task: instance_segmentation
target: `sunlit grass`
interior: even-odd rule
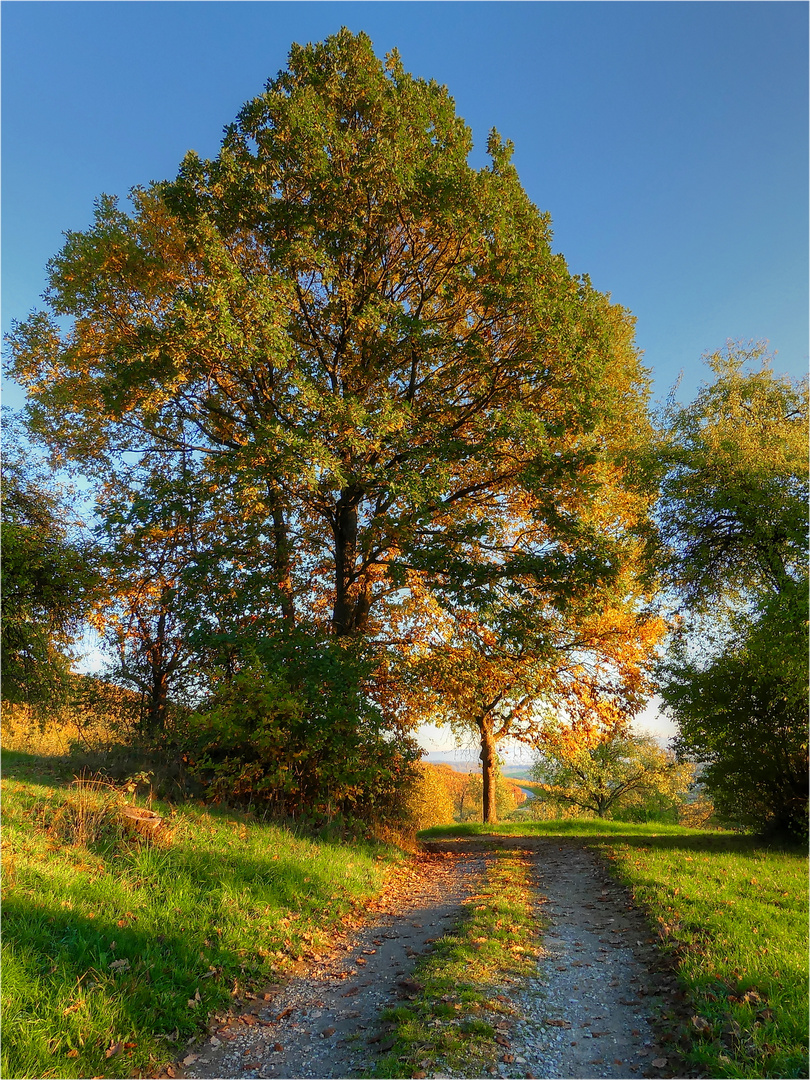
[[[393,850],[367,844],[348,845],[314,840],[238,815],[191,807],[179,811],[155,805],[165,816],[169,828],[160,845],[109,835],[87,846],[67,842],[50,827],[72,792],[59,779],[29,769],[22,779],[14,776],[15,757],[4,757],[3,802],[3,1077],[60,1077],[152,1075],[164,1064],[181,1056],[187,1039],[202,1029],[209,1014],[227,1010],[234,1001],[282,976],[296,959],[327,942],[342,920],[380,888],[385,871],[398,856]]]
[[[526,836],[602,837],[608,835],[642,836],[659,835],[695,835],[695,831],[684,826],[660,823],[631,823],[595,818],[567,818],[538,821],[505,822],[492,826],[479,823],[467,823],[448,826],[438,826],[419,833],[421,839],[497,835]]]
[[[659,930],[663,948],[671,954],[694,1011],[682,1021],[681,1036],[688,1036],[686,1059],[713,1077],[804,1077],[808,1075],[807,1042],[808,998],[808,945],[807,860],[804,852],[768,848],[752,838],[700,833],[694,843],[669,843],[664,839],[609,841],[604,847],[618,874],[632,886],[636,900],[644,907]]]

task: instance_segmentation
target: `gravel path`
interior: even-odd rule
[[[521,987],[505,986],[502,991],[512,1002],[507,1059],[488,1067],[487,1076],[552,1078],[653,1077],[673,1074],[650,1023],[657,983],[650,971],[656,952],[643,916],[585,847],[549,839],[495,837],[430,844],[406,875],[393,883],[362,930],[336,940],[334,949],[281,989],[277,988],[256,1001],[249,1012],[214,1030],[207,1042],[191,1048],[178,1075],[193,1078],[297,1078],[303,1080],[361,1076],[388,1045],[379,1035],[378,1011],[415,990],[407,982],[417,957],[454,924],[461,905],[482,878],[491,847],[529,848],[535,859],[538,913],[547,925],[537,974]]]
[[[592,854],[584,848],[548,841],[535,848],[540,909],[548,924],[543,943],[544,953],[535,978],[515,996],[523,1016],[514,1023],[512,1052],[525,1061],[526,1074],[547,1078],[577,1078],[659,1076],[667,1067],[666,1057],[657,1044],[649,1016],[658,1000],[648,964],[655,958],[650,931],[641,913],[631,904],[627,892],[609,878]]]
[[[395,876],[375,906],[375,915],[362,930],[336,941],[333,951],[275,993],[270,992],[247,1013],[216,1029],[207,1042],[188,1049],[185,1070],[176,1073],[190,1078],[325,1078],[358,1076],[371,1067],[386,1043],[374,1042],[380,1010],[413,992],[407,981],[418,956],[449,930],[459,916],[460,906],[481,879],[486,867],[486,854],[438,853],[417,855],[415,867]]]

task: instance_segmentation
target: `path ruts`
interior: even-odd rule
[[[193,1078],[296,1078],[306,1080],[362,1076],[389,1045],[375,1041],[380,1010],[408,994],[408,978],[418,956],[455,923],[462,904],[483,878],[489,851],[497,847],[528,849],[534,855],[537,911],[547,926],[537,973],[520,987],[504,986],[514,1006],[507,1053],[489,1066],[484,1076],[555,1078],[624,1078],[672,1076],[672,1064],[656,1042],[651,1016],[659,1000],[655,995],[655,948],[646,922],[623,888],[611,880],[594,855],[582,846],[550,838],[480,837],[428,843],[406,892],[393,888],[363,929],[338,942],[333,951],[243,1017],[235,1017],[215,1030],[206,1042],[188,1050],[196,1058],[176,1074]]]
[[[375,904],[375,913],[364,928],[336,943],[336,948],[303,975],[294,977],[268,1001],[257,1002],[252,1011],[216,1028],[207,1041],[188,1049],[196,1059],[176,1075],[192,1078],[293,1078],[300,1080],[357,1077],[370,1067],[385,1044],[373,1040],[378,1031],[379,1011],[408,994],[407,981],[418,956],[449,930],[459,917],[461,905],[482,879],[486,865],[486,853],[426,853],[417,857],[417,874],[410,873],[405,887],[398,881]]]

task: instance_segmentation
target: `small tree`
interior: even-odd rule
[[[692,766],[677,763],[673,754],[661,748],[651,736],[640,736],[615,731],[581,738],[571,727],[558,726],[544,734],[539,755],[532,771],[532,777],[543,786],[548,799],[592,812],[602,819],[623,805],[661,795],[671,798],[689,787],[694,771]]]
[[[37,461],[30,447],[24,448],[11,413],[4,409],[4,444],[2,518],[2,691],[4,700],[34,705],[56,699],[67,689],[71,662],[71,647],[99,588],[96,554],[72,506],[71,493],[57,482]]]

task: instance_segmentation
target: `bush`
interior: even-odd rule
[[[785,590],[764,606],[756,621],[745,623],[721,654],[702,664],[682,653],[669,661],[660,693],[669,712],[681,725],[676,747],[681,756],[701,764],[701,783],[713,801],[720,820],[732,826],[779,838],[805,840],[808,830],[807,641],[807,588]]]
[[[454,804],[452,788],[447,775],[451,770],[441,768],[426,762],[420,762],[415,766],[417,774],[407,802],[407,813],[417,831],[440,825],[454,822]]]
[[[190,718],[190,736],[186,756],[192,772],[205,784],[208,796],[215,801],[253,805],[283,816],[307,817],[316,821],[341,816],[380,823],[402,816],[419,750],[413,741],[388,725],[363,689],[370,670],[353,643],[298,634],[285,638],[259,642],[245,652],[243,667]]]

